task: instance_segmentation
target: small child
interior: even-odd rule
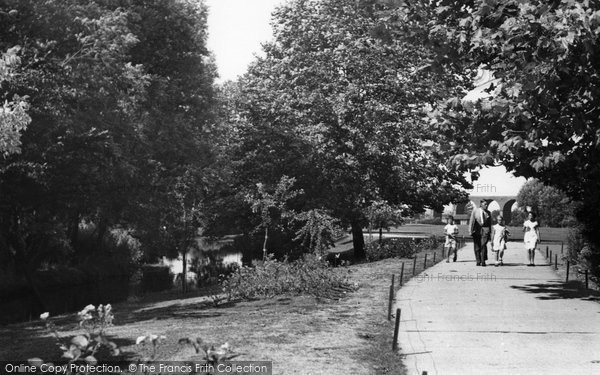
[[[457,244],[456,237],[459,231],[458,226],[454,224],[454,219],[451,215],[447,217],[447,224],[444,228],[444,231],[446,239],[444,247],[446,247],[448,252],[448,256],[447,263],[449,263],[451,254],[453,253],[453,261],[456,262],[457,260]]]
[[[492,250],[495,254],[496,262],[495,266],[503,265],[503,259],[504,251],[506,248],[506,243],[508,239],[509,232],[504,225],[504,221],[502,216],[498,216],[497,220],[497,224],[493,225],[491,230]]]

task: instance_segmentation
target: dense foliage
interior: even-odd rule
[[[600,46],[598,36],[600,29],[600,5],[597,1],[491,0],[476,0],[460,3],[447,1],[431,2],[418,8],[425,16],[418,20],[422,32],[427,32],[430,43],[442,46],[443,55],[438,59],[449,73],[468,74],[480,67],[490,70],[499,81],[488,89],[490,95],[472,104],[461,103],[461,96],[448,101],[448,108],[441,108],[438,116],[432,116],[437,128],[448,136],[447,146],[454,154],[453,165],[467,169],[478,165],[500,162],[518,175],[536,178],[565,192],[571,199],[583,202],[577,211],[577,217],[584,226],[583,233],[593,247],[589,258],[595,274],[600,274],[600,217],[597,213],[600,208],[600,197],[597,193],[600,187],[598,112],[600,97],[598,79]],[[402,9],[409,14],[416,15],[414,8],[406,6]]]
[[[302,210],[326,209],[345,226],[351,226],[356,257],[364,257],[363,227],[367,225],[365,211],[373,202],[381,201],[400,210],[405,215],[421,211],[427,206],[441,209],[443,204],[463,197],[455,188],[465,182],[462,176],[440,165],[444,155],[438,151],[435,135],[423,118],[422,107],[439,99],[451,91],[449,84],[432,73],[419,69],[431,56],[431,52],[415,43],[393,36],[401,31],[395,19],[388,17],[384,7],[372,1],[333,0],[329,1],[297,0],[281,6],[273,15],[274,41],[264,45],[265,57],[257,60],[237,85],[229,88],[235,108],[231,154],[237,165],[236,182],[242,188],[259,182],[274,185],[282,175],[294,176],[298,187],[304,191],[304,198],[297,203]]]
[[[517,198],[522,212],[520,216],[525,216],[526,212],[526,207],[529,207],[538,214],[538,219],[542,226],[553,227],[562,227],[571,226],[575,223],[574,212],[576,204],[569,199],[565,193],[554,187],[545,185],[536,179],[532,179],[524,184],[518,194]]]
[[[214,69],[205,46],[206,32],[206,10],[202,2],[183,0],[122,1],[102,0],[30,1],[2,0],[0,4],[0,50],[3,54],[0,66],[0,101],[6,103],[0,113],[0,151],[5,155],[0,161],[0,258],[5,269],[16,269],[32,283],[32,272],[45,264],[81,263],[91,253],[110,255],[102,243],[112,228],[122,228],[141,240],[147,255],[181,251],[191,244],[198,226],[198,208],[211,173],[207,170],[212,158],[207,133],[212,118]],[[82,226],[93,227],[95,240],[82,248],[80,239]]]
[[[324,259],[313,254],[308,254],[303,258],[293,262],[279,261],[269,257],[263,261],[256,261],[252,267],[242,267],[227,278],[224,282],[224,291],[230,299],[249,299],[261,297],[272,297],[280,295],[295,295],[304,294],[325,297],[339,296],[346,291],[353,290],[343,269],[331,270]]]

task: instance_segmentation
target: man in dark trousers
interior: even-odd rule
[[[491,222],[491,214],[487,209],[488,203],[484,200],[480,200],[480,208],[474,208],[471,215],[469,223],[470,231],[474,244],[474,250],[477,263],[477,266],[486,266],[487,254],[487,244],[490,240]]]

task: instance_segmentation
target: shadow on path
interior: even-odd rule
[[[520,286],[511,286],[511,288],[530,293],[537,294],[536,298],[544,300],[563,299],[577,299],[600,302],[600,292],[594,290],[582,288],[581,282],[573,281],[568,283],[556,282],[551,282],[531,284]]]

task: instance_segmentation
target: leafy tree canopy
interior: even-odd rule
[[[499,82],[488,90],[494,94],[480,100],[470,108],[464,106],[459,97],[449,102],[433,122],[449,139],[448,145],[454,153],[453,165],[469,169],[476,165],[500,162],[519,175],[538,178],[542,182],[558,187],[571,198],[583,202],[577,216],[585,225],[584,235],[600,250],[600,218],[597,213],[600,208],[600,199],[597,192],[600,188],[600,132],[598,127],[600,48],[598,33],[600,29],[600,5],[597,1],[477,0],[464,3],[441,1],[423,7],[432,17],[428,20],[420,19],[421,30],[429,31],[430,43],[443,45],[447,55],[455,58],[455,66],[467,74],[481,66],[492,71]],[[595,251],[595,272],[599,275],[600,251]],[[416,11],[407,5],[403,9],[408,12]]]
[[[273,16],[274,41],[264,45],[265,57],[257,60],[242,79],[238,102],[239,113],[238,130],[241,135],[236,150],[241,167],[240,180],[247,185],[257,180],[276,181],[283,174],[294,176],[306,194],[306,206],[328,209],[345,224],[352,224],[356,250],[361,257],[364,209],[377,199],[404,205],[407,213],[420,211],[427,206],[439,209],[444,204],[462,197],[455,188],[466,182],[460,175],[441,165],[444,154],[440,152],[438,138],[424,119],[422,108],[429,103],[434,103],[452,90],[437,76],[423,67],[434,57],[431,51],[408,39],[393,37],[402,32],[404,26],[385,6],[373,1],[323,0],[295,0],[277,9]]]

